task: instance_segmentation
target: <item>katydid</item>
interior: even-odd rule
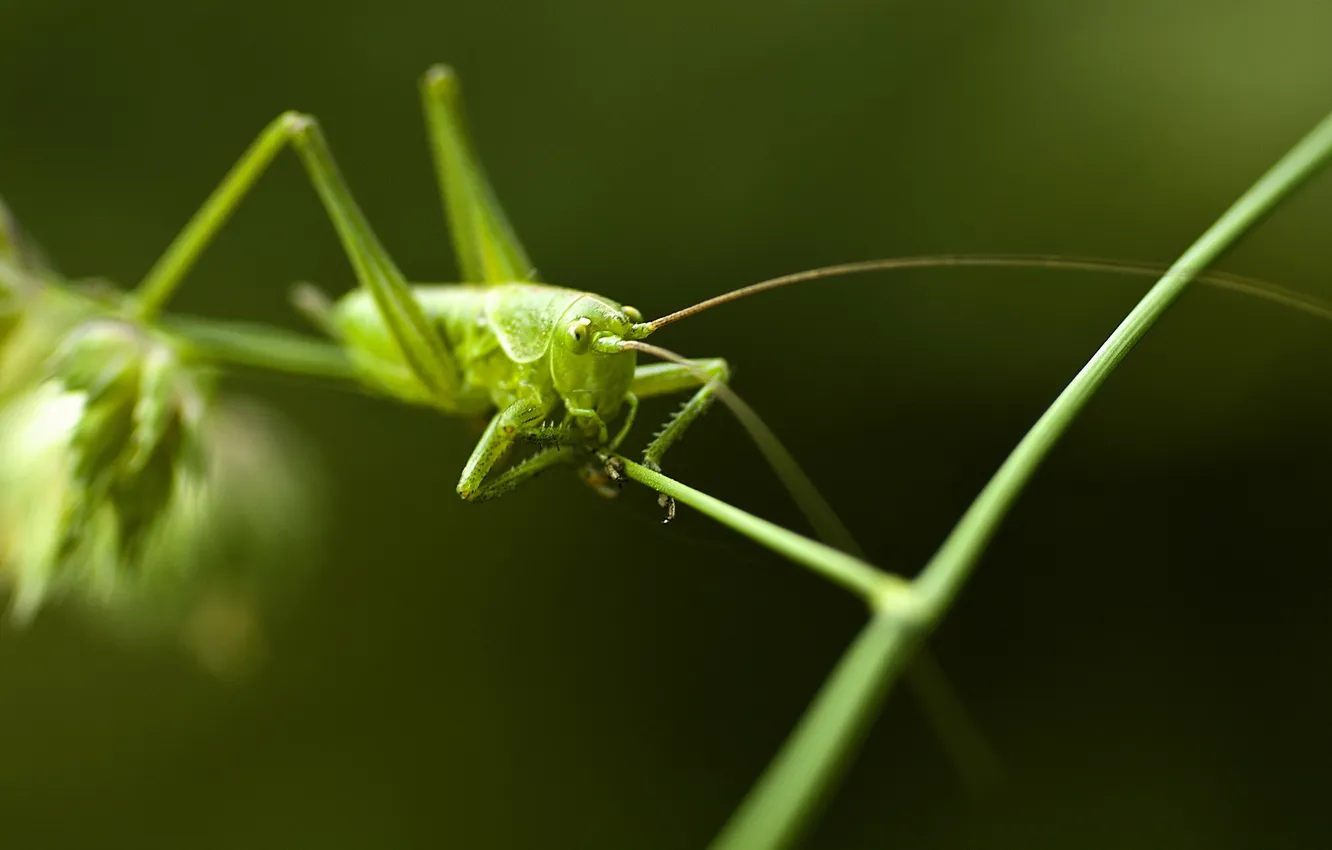
[[[456,490],[464,500],[491,499],[547,468],[615,451],[633,423],[639,399],[694,389],[694,396],[648,447],[644,461],[657,469],[662,456],[712,401],[712,381],[725,381],[729,370],[721,359],[636,366],[635,353],[620,346],[649,332],[638,311],[597,295],[535,283],[532,267],[492,193],[465,131],[457,79],[447,68],[435,67],[424,76],[421,88],[436,165],[464,285],[410,288],[380,243],[346,187],[314,118],[285,112],[267,128],[146,277],[137,294],[137,314],[146,319],[159,308],[276,153],[289,143],[300,156],[337,230],[362,288],[329,305],[307,290],[300,301],[326,331],[344,345],[365,384],[400,400],[434,407],[447,414],[467,416],[497,410],[463,470]],[[496,475],[491,474],[517,441],[543,443],[542,450]],[[624,411],[623,421],[613,434],[608,426]]]
[[[334,303],[310,287],[296,289],[296,304],[345,349],[363,385],[389,396],[461,417],[493,413],[455,488],[463,500],[478,501],[501,495],[527,479],[553,466],[584,464],[584,479],[601,487],[618,477],[613,456],[633,425],[641,398],[693,391],[693,395],[645,448],[644,464],[659,471],[663,456],[718,396],[735,408],[770,460],[792,472],[782,478],[809,513],[808,482],[762,424],[725,386],[731,370],[723,358],[689,360],[640,341],[659,328],[709,307],[778,286],[846,273],[937,266],[1051,267],[1154,275],[1158,267],[1113,261],[1040,256],[960,255],[876,260],[803,272],[749,286],[647,323],[636,309],[599,295],[542,284],[492,191],[466,129],[459,85],[451,69],[437,65],[421,78],[421,93],[438,180],[464,284],[410,286],[378,240],[344,182],[314,117],[286,112],[267,127],[156,264],[134,294],[138,317],[151,319],[276,154],[288,144],[297,152],[331,218],[360,286]],[[1306,297],[1261,282],[1210,274],[1208,281],[1330,316],[1332,312]],[[539,450],[501,470],[501,463],[518,443],[537,443]],[[669,362],[637,365],[639,351]],[[675,506],[663,497],[668,522]]]
[[[742,288],[649,322],[636,310],[604,296],[542,284],[493,193],[466,130],[458,82],[449,68],[431,68],[421,80],[421,92],[438,180],[463,284],[410,286],[378,240],[343,181],[315,118],[286,112],[267,127],[154,266],[134,294],[133,308],[140,320],[152,319],[261,173],[288,144],[298,154],[335,227],[360,286],[333,302],[309,286],[296,289],[296,305],[344,349],[362,385],[391,397],[456,416],[493,415],[458,480],[457,493],[473,502],[501,495],[536,474],[559,465],[581,466],[584,479],[608,494],[618,476],[616,453],[632,427],[641,398],[691,391],[693,395],[646,447],[644,465],[659,470],[662,458],[716,398],[730,405],[818,532],[831,544],[852,553],[859,548],[798,466],[758,417],[727,386],[730,370],[724,358],[688,359],[642,341],[655,331],[702,310],[777,287],[849,273],[947,266],[1077,269],[1143,275],[1160,274],[1159,266],[1096,259],[1005,255],[926,256],[867,261],[796,273]],[[1309,298],[1265,283],[1222,274],[1207,274],[1198,280],[1271,299],[1332,319],[1332,310]],[[502,468],[504,458],[520,443],[537,444],[537,452]],[[937,680],[926,685],[930,702],[952,698]],[[255,351],[238,358],[235,345],[226,354],[250,365],[263,361]],[[667,362],[639,366],[636,354],[646,353]],[[983,745],[972,742],[959,762],[974,758]],[[661,497],[668,521],[674,514],[674,501]],[[965,737],[946,729],[945,740]],[[961,724],[956,704],[948,713]]]

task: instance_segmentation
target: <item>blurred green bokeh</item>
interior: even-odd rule
[[[318,3],[307,0],[125,4],[0,0],[0,192],[66,274],[136,281],[263,124],[286,107],[317,113],[363,206],[407,274],[426,282],[454,277],[416,102],[415,77],[434,61],[459,68],[481,150],[503,202],[546,280],[608,294],[655,314],[769,275],[849,259],[940,251],[1057,252],[1169,261],[1332,105],[1332,4],[1312,0],[940,3]],[[603,503],[568,474],[552,474],[494,504],[463,505],[452,490],[475,435],[465,424],[296,381],[239,381],[298,422],[329,470],[330,530],[319,574],[273,626],[266,663],[245,683],[218,684],[171,647],[126,647],[60,610],[0,640],[0,847],[669,848],[702,846],[743,794],[863,619],[852,599],[690,513],[665,530],[646,491]],[[1121,369],[1034,482],[934,644],[942,661],[1007,764],[1011,784],[991,801],[968,799],[910,700],[893,700],[814,840],[813,847],[1308,847],[1330,840],[1321,792],[1332,747],[1328,554],[1332,551],[1332,326],[1277,307],[1200,287],[1186,297]],[[922,562],[1017,438],[1147,285],[1083,273],[907,272],[823,283],[732,306],[664,332],[659,342],[695,356],[725,354],[737,367],[736,389],[771,419],[879,563],[909,572]],[[189,280],[175,309],[302,327],[284,300],[291,280],[345,289],[352,276],[299,165],[284,157]],[[1227,259],[1224,267],[1332,299],[1332,174],[1300,193]],[[736,424],[717,411],[669,458],[678,477],[773,519],[804,528]]]

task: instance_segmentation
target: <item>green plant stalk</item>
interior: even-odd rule
[[[951,603],[1000,522],[1036,468],[1091,395],[1192,279],[1332,153],[1331,115],[1248,192],[1161,279],[1045,413],[1001,467],[915,582],[908,582],[855,558],[762,520],[635,464],[625,464],[630,476],[671,495],[865,598],[877,613],[846,655],[786,746],[719,838],[718,847],[782,847],[793,843],[812,820],[818,800],[827,795],[881,699],[923,639]],[[334,346],[258,327],[189,319],[167,319],[169,331],[187,342],[197,356],[222,362],[342,380],[354,377],[350,364]],[[200,235],[224,221],[234,203],[285,141],[286,125],[276,121],[251,150],[253,163],[236,168],[146,278],[136,295],[138,315],[151,317],[166,300],[198,252]]]
[[[1198,239],[1140,301],[1032,427],[989,481],[905,595],[898,586],[891,597],[880,596],[875,615],[845,654],[781,750],[712,844],[716,850],[764,850],[794,846],[811,826],[820,804],[828,797],[882,701],[920,643],[947,611],[997,528],[1038,467],[1092,396],[1139,340],[1182,293],[1190,281],[1332,157],[1332,118],[1330,114],[1265,174]],[[633,469],[631,476],[722,521],[758,542],[826,574],[828,565],[807,545],[793,546],[790,541],[732,516],[722,518],[734,508],[661,476],[650,479]]]

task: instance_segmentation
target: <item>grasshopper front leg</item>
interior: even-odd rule
[[[697,391],[657,434],[644,452],[643,464],[654,471],[661,471],[660,463],[666,451],[681,439],[687,428],[705,412],[715,399],[718,385],[728,383],[731,371],[727,362],[720,358],[690,360],[688,364],[664,363],[641,366],[636,370],[631,392],[640,398],[645,398],[678,392],[702,385]],[[669,522],[674,518],[676,510],[674,499],[661,493],[658,500],[666,513],[665,522]]]
[[[577,447],[564,445],[546,448],[516,464],[493,479],[479,482],[475,488],[462,497],[470,501],[483,501],[502,496],[525,481],[555,466],[573,464],[581,454]]]
[[[464,469],[458,488],[461,498],[470,501],[482,501],[502,495],[524,481],[557,465],[571,465],[589,454],[585,430],[576,424],[576,417],[571,417],[561,424],[542,424],[550,408],[521,399],[493,417]],[[545,445],[541,450],[489,480],[488,474],[519,439]],[[613,453],[627,435],[635,419],[639,403],[635,394],[629,393],[624,400],[628,409],[623,423],[604,449]],[[605,495],[614,495],[594,482],[588,482]]]
[[[550,405],[527,399],[520,399],[497,413],[491,420],[465,466],[457,486],[458,496],[469,501],[480,501],[499,495],[527,478],[531,477],[563,460],[564,454],[573,452],[573,447],[560,446],[545,450],[517,465],[492,481],[487,481],[487,476],[524,433],[530,430],[546,430],[541,425],[550,410]]]

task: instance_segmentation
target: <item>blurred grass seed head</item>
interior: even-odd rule
[[[8,211],[0,203],[0,584],[9,585],[11,619],[26,623],[49,599],[68,598],[129,634],[178,636],[216,673],[234,672],[252,658],[257,647],[256,604],[290,578],[291,566],[303,562],[314,534],[316,466],[291,430],[252,403],[216,399],[208,372],[182,358],[173,339],[70,292],[27,245]]]

